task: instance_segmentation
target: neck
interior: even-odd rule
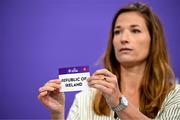
[[[125,66],[121,65],[121,87],[120,85],[121,89],[121,92],[124,93],[131,95],[134,95],[136,92],[136,94],[139,93],[139,90],[141,83],[144,73],[146,63],[144,61],[144,63],[133,66]]]

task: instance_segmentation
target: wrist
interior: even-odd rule
[[[126,97],[122,95],[122,96],[119,97],[118,104],[115,106],[113,106],[111,107],[114,112],[118,113],[125,109],[125,107],[126,109],[128,105],[128,101]]]
[[[120,101],[118,100],[120,99],[122,95],[118,95],[118,97],[117,95],[114,101],[112,105],[111,103],[111,108],[113,108],[119,105]]]
[[[58,112],[51,112],[51,120],[64,120],[64,111],[60,112],[62,113]]]

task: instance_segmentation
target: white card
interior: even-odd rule
[[[85,90],[89,88],[88,84],[87,83],[87,78],[90,77],[89,67],[87,66],[76,66],[78,67],[73,67],[59,68],[59,78],[61,81],[61,87],[60,91],[63,92],[78,91]]]

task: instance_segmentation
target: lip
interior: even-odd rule
[[[128,48],[122,48],[118,51],[122,52],[125,51],[132,51],[132,49]]]

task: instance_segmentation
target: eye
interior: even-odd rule
[[[132,29],[131,32],[134,33],[140,33],[142,32],[138,29]]]
[[[121,31],[119,30],[114,30],[114,35],[116,35],[120,34]]]

